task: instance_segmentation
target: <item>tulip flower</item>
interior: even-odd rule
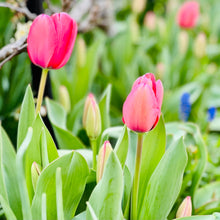
[[[66,64],[69,59],[73,49],[77,32],[77,24],[68,14],[64,13],[57,13],[51,16],[43,14],[38,16],[33,22],[31,26],[27,40],[27,50],[30,58],[33,63],[43,68],[47,68],[58,69],[62,67]]]
[[[77,24],[68,14],[64,13],[57,13],[51,16],[43,14],[38,16],[33,22],[30,28],[27,40],[27,49],[29,56],[31,60],[34,64],[43,68],[41,78],[38,94],[36,110],[37,115],[40,111],[41,105],[48,72],[48,69],[58,69],[62,67],[66,64],[69,59],[73,49],[77,32]]]
[[[179,207],[177,211],[176,218],[188,217],[192,215],[192,206],[191,197],[189,196],[187,196],[183,201]]]
[[[194,1],[188,1],[190,2],[185,2],[181,7],[178,12],[177,19],[177,23],[178,23],[180,27],[189,29],[195,27],[197,21],[199,16],[199,6],[198,2]]]
[[[163,97],[163,86],[160,80],[156,81],[154,75],[151,73],[147,73],[136,80],[133,85],[131,91],[123,105],[123,121],[127,126],[129,128],[134,131],[138,132],[137,148],[135,166],[132,194],[131,215],[131,219],[137,219],[138,190],[140,174],[141,157],[143,144],[143,132],[149,131],[155,127],[160,117],[161,112],[161,108]]]
[[[208,108],[207,112],[208,116],[208,120],[207,118],[208,122],[209,122],[213,121],[216,115],[216,108],[214,107],[209,107],[211,108]]]
[[[150,130],[155,127],[160,117],[162,101],[163,97],[163,87],[161,81],[159,80],[156,81],[154,75],[151,73],[147,73],[137,79],[134,83],[131,91],[123,105],[123,121],[127,126],[129,128],[134,131],[139,132],[146,132]]]
[[[157,22],[157,18],[154,12],[152,11],[148,11],[145,16],[144,19],[144,26],[150,31],[154,31],[156,28]]]

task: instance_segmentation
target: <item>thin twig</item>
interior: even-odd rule
[[[30,20],[34,20],[36,17],[36,15],[32,13],[25,7],[19,7],[9,3],[4,2],[0,2],[0,7],[3,7],[8,8],[12,10],[23,14]]]
[[[0,50],[0,62],[1,60],[0,66],[0,70],[4,64],[10,60],[15,56],[26,50],[27,46],[26,40],[27,38],[27,36],[25,36],[17,41],[9,44],[4,47]]]

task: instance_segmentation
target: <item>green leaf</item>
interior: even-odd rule
[[[127,128],[125,125],[121,135],[120,136],[117,142],[114,150],[116,153],[121,163],[121,165],[123,168],[127,157],[127,155],[129,143],[128,133]]]
[[[194,197],[194,205],[195,209],[199,209],[195,211],[198,213],[199,213],[198,211],[202,208],[201,212],[203,209],[207,210],[208,209],[215,208],[219,206],[220,198],[220,181],[216,181],[218,182],[213,182],[209,184],[204,185],[203,187],[196,190]]]
[[[165,151],[166,143],[166,134],[164,122],[163,117],[161,116],[159,121],[155,128],[146,134],[143,141],[143,145],[141,159],[141,164],[140,175],[139,184],[138,203],[138,207],[142,207],[141,206],[143,202],[144,196],[148,182],[150,178],[156,167],[160,161]]]
[[[33,132],[33,129],[30,127],[28,130],[27,134],[19,149],[17,153],[16,160],[17,175],[17,179],[19,187],[20,195],[22,203],[22,205],[23,219],[27,220],[31,220],[32,218],[30,207],[30,202],[28,194],[28,192],[25,179],[24,162],[24,157],[28,147],[31,141]]]
[[[148,183],[144,196],[143,202],[138,211],[138,219],[147,219],[151,220],[160,219],[166,219],[172,207],[175,202],[180,191],[184,172],[187,162],[187,155],[185,147],[182,139],[180,139],[168,148],[158,165],[154,171]]]
[[[41,219],[41,210],[42,194],[46,192],[47,198],[47,220],[56,220],[57,218],[56,190],[56,171],[59,166],[62,170],[62,186],[63,205],[64,219],[72,219],[75,213],[77,207],[85,188],[87,177],[89,173],[88,165],[83,157],[79,153],[75,152],[70,152],[72,153],[66,154],[49,164],[42,172],[38,180],[37,185],[35,196],[34,195],[31,211],[32,209],[33,219]]]
[[[42,195],[42,199],[41,214],[41,219],[43,220],[47,220],[47,213],[46,198],[46,193],[43,193]]]
[[[32,91],[30,85],[29,85],[26,90],[24,98],[22,103],[21,110],[19,118],[18,128],[17,141],[17,149],[19,148],[23,141],[27,133],[29,127],[31,127],[34,121],[35,117],[35,106]]]
[[[90,214],[91,215],[93,220],[98,220],[98,219],[92,207],[89,202],[85,203],[87,204],[88,210]]]
[[[61,169],[59,166],[56,170],[56,197],[57,213],[57,219],[60,220],[64,220],[63,203],[62,186],[62,182]]]
[[[130,172],[127,166],[125,164],[123,172],[124,176],[124,192],[122,206],[123,211],[125,219],[129,219],[129,213],[130,201],[130,197],[132,185],[132,177]]]
[[[66,125],[66,113],[63,107],[61,106],[57,103],[51,100],[47,99],[46,98],[46,103],[48,111],[48,115],[53,127],[55,135],[57,139],[59,146],[60,149],[76,149],[85,148],[85,147],[78,137],[74,136],[71,132],[67,130]]]
[[[6,200],[1,196],[3,195],[0,195],[0,203],[4,211],[5,215],[7,218],[8,219],[13,220],[17,220],[17,219],[14,214],[10,206]]]
[[[26,181],[27,183],[28,191],[31,202],[34,194],[32,183],[31,172],[31,167],[33,162],[35,162],[41,166],[42,167],[43,165],[41,147],[41,135],[42,129],[44,129],[46,134],[47,149],[48,159],[50,163],[58,157],[58,153],[56,147],[50,134],[43,122],[40,116],[38,115],[35,120],[33,124],[33,134],[31,142],[28,148],[26,153],[25,168]]]
[[[17,218],[18,219],[22,219],[22,211],[20,194],[17,182],[16,159],[16,154],[14,148],[11,143],[7,135],[1,126],[0,126],[2,137],[2,147],[3,171],[5,184],[9,201],[10,207],[13,211]]]
[[[111,91],[111,85],[108,85],[104,92],[103,93],[99,103],[100,112],[101,116],[102,126],[102,131],[103,131],[109,127],[110,125],[110,107]]]
[[[106,219],[107,216],[109,220],[121,219],[121,205],[123,189],[123,174],[121,166],[119,161],[117,157],[114,152],[112,152],[109,157],[105,166],[103,176],[102,178],[93,191],[90,197],[89,202],[93,209],[98,219]],[[93,219],[88,209],[87,207],[86,220],[91,220]]]
[[[0,187],[1,191],[0,189],[0,194],[7,203],[8,203],[8,196],[6,191],[6,187],[4,177],[3,162],[3,146],[2,133],[1,120],[0,123]],[[8,162],[10,162],[9,160]]]

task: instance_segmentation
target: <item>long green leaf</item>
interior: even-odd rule
[[[16,154],[14,148],[3,128],[0,128],[1,129],[2,139],[2,147],[3,171],[6,189],[10,206],[17,218],[18,219],[22,219],[22,212],[21,199],[19,189],[17,182],[16,160]]]
[[[138,211],[138,219],[146,219],[151,220],[162,219],[166,219],[175,202],[180,191],[184,172],[187,162],[187,155],[185,147],[182,139],[179,140],[169,147],[156,168],[153,173],[148,183],[144,196],[143,202]]]
[[[41,136],[42,128],[45,130],[47,147],[48,160],[51,162],[57,158],[58,158],[58,153],[56,147],[52,138],[49,132],[43,122],[40,116],[38,115],[35,120],[33,124],[33,134],[31,142],[28,148],[26,153],[25,168],[26,181],[27,183],[28,191],[31,202],[34,194],[32,183],[31,172],[31,167],[33,162],[35,162],[42,166],[42,162],[41,147]]]
[[[17,218],[15,216],[8,203],[2,196],[1,194],[0,197],[0,201],[1,205],[3,208],[5,215],[6,216],[8,220],[17,220]]]
[[[141,207],[144,197],[146,188],[149,180],[156,167],[160,161],[165,151],[166,143],[166,135],[163,117],[161,116],[159,121],[156,127],[145,135],[143,143],[142,155],[141,164],[139,188],[138,199],[138,207]]]
[[[93,191],[89,200],[89,202],[93,209],[98,219],[106,219],[106,217],[110,220],[116,220],[121,219],[121,213],[122,215],[121,207],[123,188],[123,174],[121,166],[119,161],[117,157],[114,152],[112,152],[109,157],[105,166],[103,176],[102,178]],[[91,220],[93,219],[87,207],[86,220]]]
[[[22,103],[21,110],[19,118],[18,128],[17,141],[17,149],[19,148],[23,141],[27,133],[29,127],[31,127],[34,121],[35,117],[35,108],[33,96],[32,91],[30,85],[29,85],[26,90],[24,98]]]
[[[22,204],[23,219],[26,220],[31,220],[32,218],[30,206],[30,202],[28,194],[28,192],[25,179],[24,162],[24,156],[27,149],[31,141],[33,130],[32,128],[29,128],[26,136],[17,153],[16,161],[17,171],[17,179],[19,187]]]
[[[56,190],[56,171],[59,166],[62,170],[62,186],[63,205],[64,219],[72,219],[74,215],[80,200],[85,188],[87,178],[89,174],[88,166],[85,160],[79,153],[75,152],[70,152],[72,153],[66,154],[49,164],[42,172],[38,180],[35,195],[33,199],[31,211],[32,209],[33,219],[41,219],[41,210],[42,194],[46,192],[47,198],[47,220],[56,220],[57,218]]]

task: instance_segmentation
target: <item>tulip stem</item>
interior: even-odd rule
[[[135,168],[133,184],[132,195],[132,205],[131,212],[132,220],[137,220],[138,218],[137,214],[138,198],[138,193],[139,181],[140,173],[141,157],[143,142],[143,133],[138,133],[137,149],[136,156]]]
[[[93,169],[96,170],[96,161],[97,147],[96,139],[90,139],[91,145],[93,152]]]
[[[48,69],[43,69],[42,72],[40,83],[40,84],[38,92],[37,104],[36,109],[36,115],[40,112],[42,101],[45,87],[46,83],[47,75],[48,73]]]

